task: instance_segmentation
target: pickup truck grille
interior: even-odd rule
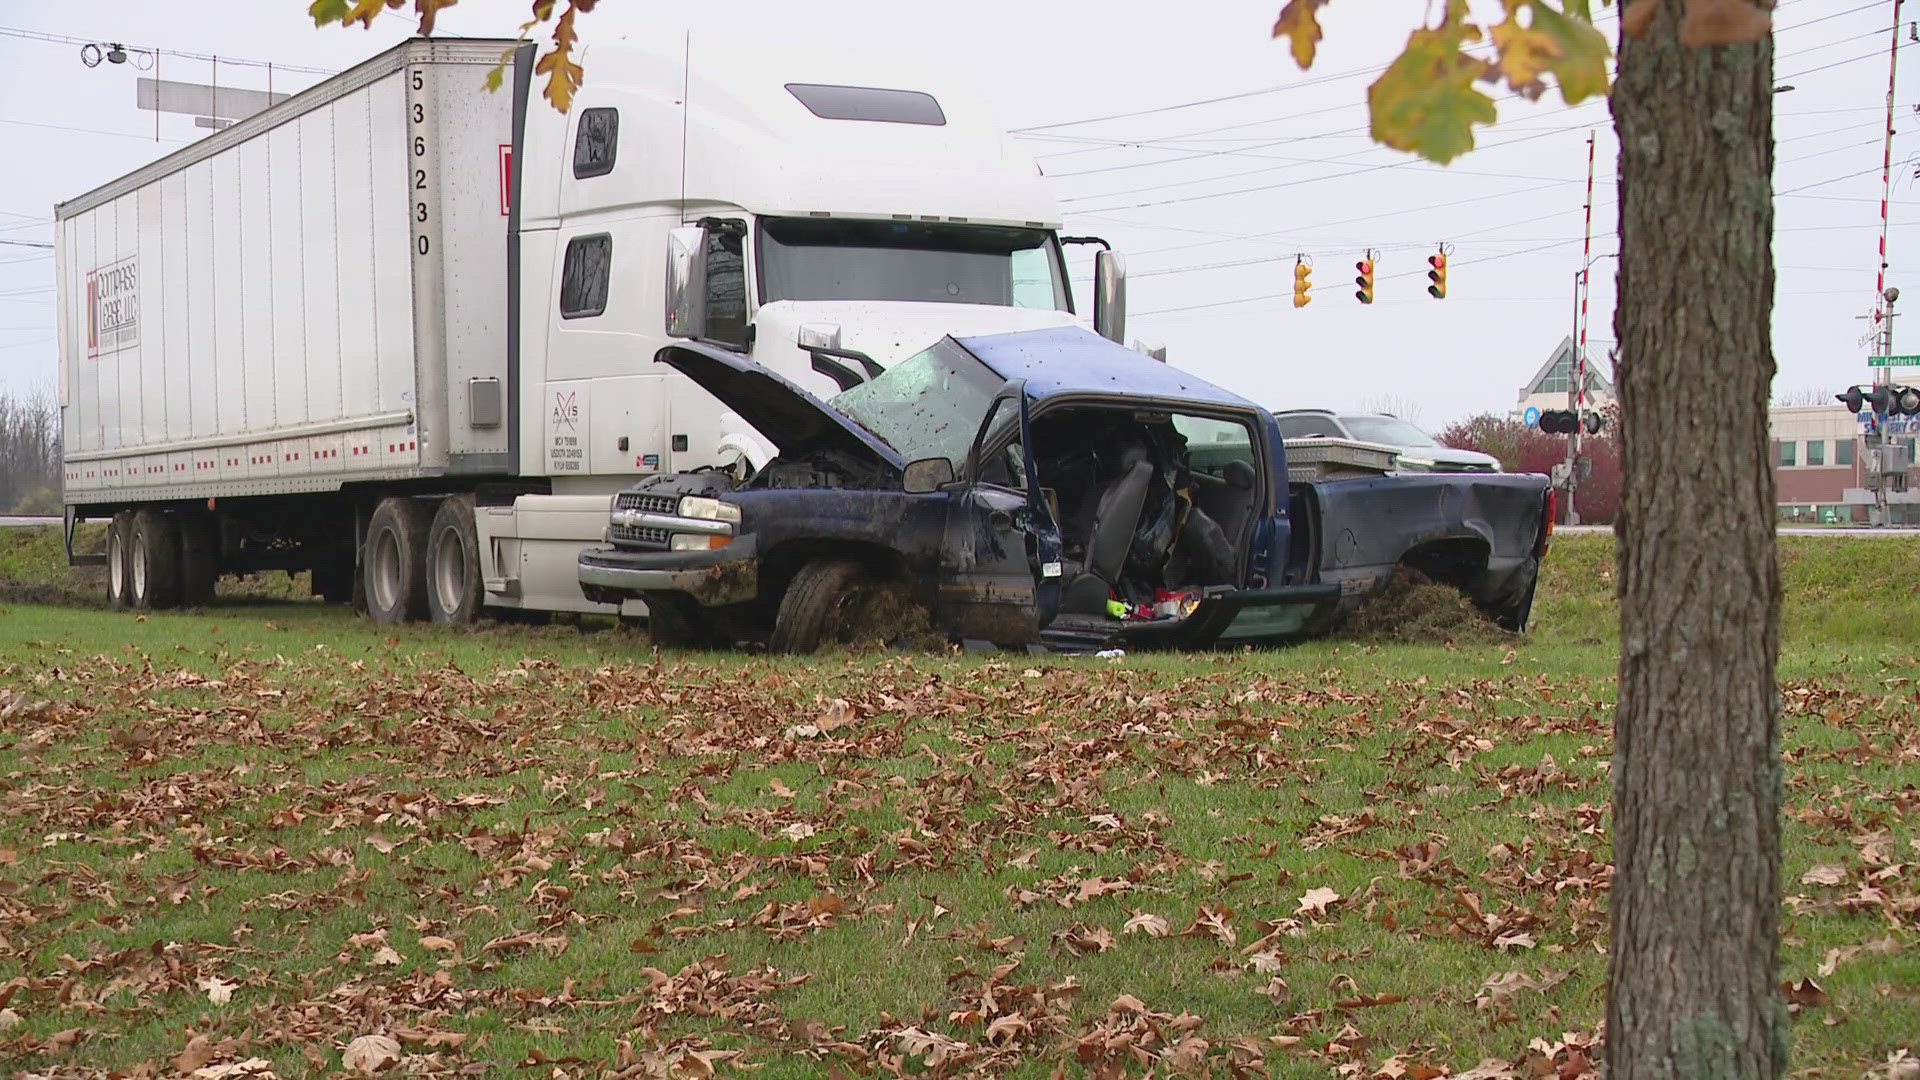
[[[617,494],[614,509],[619,510],[632,510],[669,515],[678,513],[679,497],[629,492]]]
[[[667,529],[654,527],[639,527],[615,525],[610,528],[610,539],[617,544],[664,549],[669,546],[669,533]]]

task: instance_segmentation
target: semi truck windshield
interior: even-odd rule
[[[760,222],[758,258],[762,300],[857,300],[955,303],[1070,310],[1058,244],[1049,230],[950,223],[772,218]]]

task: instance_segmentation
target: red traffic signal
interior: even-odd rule
[[[1430,284],[1427,291],[1434,299],[1445,299],[1447,295],[1447,269],[1448,261],[1444,252],[1429,257],[1428,261],[1431,268],[1428,273]]]
[[[1358,274],[1355,279],[1357,287],[1356,298],[1363,304],[1372,304],[1374,297],[1374,262],[1370,259],[1363,259],[1355,263]]]

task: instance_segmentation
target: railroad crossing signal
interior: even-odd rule
[[[1354,281],[1358,287],[1355,294],[1361,304],[1370,305],[1374,300],[1374,279],[1375,273],[1374,254],[1370,249],[1363,258],[1355,264],[1358,273]]]
[[[1296,261],[1293,304],[1296,309],[1306,307],[1311,301],[1311,266],[1306,263],[1303,257],[1297,257]]]
[[[1837,400],[1846,405],[1850,412],[1857,414],[1866,409],[1875,414],[1895,416],[1911,416],[1920,415],[1920,389],[1902,385],[1879,385],[1866,389],[1856,385],[1835,396]]]
[[[1604,417],[1597,412],[1587,411],[1579,418],[1573,410],[1546,410],[1539,413],[1538,423],[1539,430],[1545,433],[1570,435],[1575,433],[1583,424],[1589,435],[1598,435],[1604,425]]]

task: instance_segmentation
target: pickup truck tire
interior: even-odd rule
[[[129,553],[133,518],[133,512],[123,511],[113,515],[108,528],[106,552],[107,562],[107,596],[110,607],[116,610],[127,608],[131,604],[129,584],[131,566]]]
[[[715,648],[721,644],[716,633],[701,615],[696,604],[689,598],[672,594],[648,594],[643,598],[647,608],[647,634],[656,647],[666,649],[692,649]]]
[[[451,625],[469,625],[479,616],[482,605],[482,576],[472,498],[468,495],[444,498],[435,514],[429,530],[427,546],[428,604],[432,622]]]
[[[184,511],[174,515],[179,532],[180,604],[184,607],[204,607],[215,598],[218,571],[216,534],[213,521],[207,513]]]
[[[393,496],[380,501],[369,521],[362,566],[367,615],[378,625],[421,620],[427,616],[427,539],[433,511],[431,505],[409,497]]]
[[[177,606],[180,581],[179,535],[174,519],[161,510],[149,508],[134,513],[129,544],[127,548],[129,569],[127,593],[130,606],[140,610],[163,610]]]
[[[864,596],[869,592],[870,580],[866,569],[857,562],[841,559],[821,559],[807,563],[795,574],[781,601],[768,647],[775,653],[813,653],[829,641],[844,641],[850,636]]]

